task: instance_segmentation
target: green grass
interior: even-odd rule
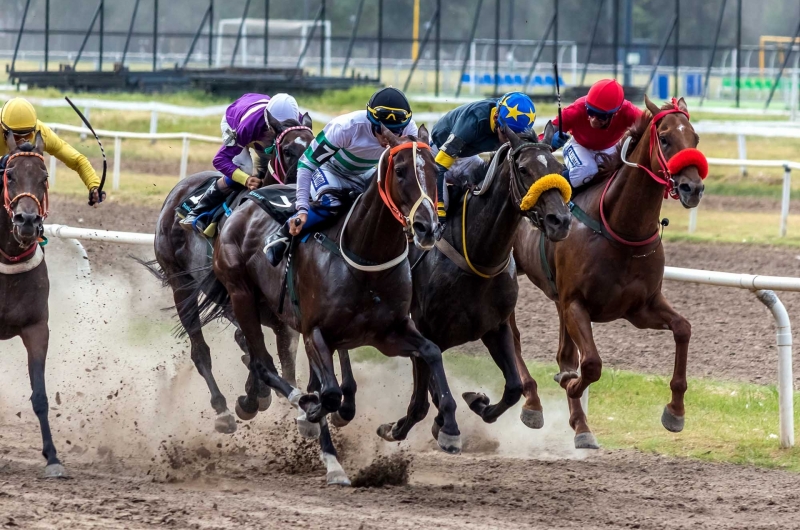
[[[669,378],[606,368],[600,381],[591,386],[588,419],[601,444],[606,448],[633,449],[673,456],[695,458],[708,461],[755,465],[770,468],[782,468],[800,473],[800,448],[781,449],[779,444],[778,395],[775,385],[764,386],[690,378],[686,399],[686,427],[682,433],[670,433],[661,426],[660,419],[663,408],[670,398]],[[499,370],[488,356],[476,356],[448,352],[444,355],[446,369],[449,377],[478,383],[491,389],[495,399],[502,390],[503,381]],[[552,399],[564,399],[564,392],[551,378],[557,371],[556,365],[528,361],[528,367],[539,385],[540,397]],[[374,349],[362,348],[352,353],[354,362],[384,362],[386,358]],[[800,393],[794,396],[796,423],[800,423]]]

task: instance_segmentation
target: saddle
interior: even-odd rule
[[[209,239],[213,239],[225,218],[230,215],[237,205],[241,203],[241,197],[245,191],[230,194],[220,206],[211,212],[202,215],[210,217],[210,222],[207,223],[207,228],[202,234]],[[181,219],[185,218],[198,202],[205,192],[219,177],[213,176],[207,179],[200,185],[187,194],[176,209],[176,213]]]
[[[296,212],[296,207],[297,191],[295,185],[286,185],[277,184],[259,188],[261,189],[250,191],[243,196],[242,200],[250,200],[254,202],[268,214],[277,222],[282,225],[292,217]]]

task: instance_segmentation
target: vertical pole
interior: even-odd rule
[[[737,134],[738,146],[738,155],[740,160],[747,160],[746,139],[744,134]],[[740,166],[740,171],[742,176],[747,176],[747,167],[744,165]]]
[[[246,0],[245,6],[242,15],[238,29],[235,43],[233,51],[231,58],[230,66],[233,67],[235,63],[236,55],[239,48],[243,30],[245,26],[246,17],[248,13],[251,0]],[[243,55],[243,64],[244,62],[244,53]]]
[[[157,55],[158,33],[158,0],[154,0],[153,21],[153,47],[152,66],[152,70],[156,72],[157,66]]]
[[[102,71],[103,67],[103,52],[104,30],[104,0],[101,0],[100,5],[99,33],[99,52],[98,71]]]
[[[616,81],[618,77],[619,39],[619,8],[620,10],[619,1],[621,0],[614,0],[613,17],[613,65],[614,77]]]
[[[688,226],[688,233],[691,234],[695,233],[696,229],[697,221],[698,207],[694,207],[690,211]]]
[[[419,50],[419,34],[420,12],[420,0],[414,0],[412,20],[412,43],[411,58],[413,61],[417,61]]]
[[[631,66],[628,62],[628,56],[632,43],[632,27],[633,7],[632,9],[633,0],[625,0],[625,15],[624,38],[625,40],[623,58],[623,83],[625,86],[629,86],[633,85]]]
[[[119,190],[120,182],[121,151],[121,138],[118,136],[114,138],[114,158],[113,162],[112,185],[112,190],[116,191]]]
[[[14,72],[16,59],[20,45],[28,12],[31,0],[27,0],[23,13],[22,19],[12,60],[10,68],[10,72]]]
[[[48,71],[49,57],[49,42],[50,20],[50,0],[46,0],[45,7],[45,36],[44,49],[45,53],[44,62],[44,69],[46,73]]]
[[[435,41],[435,87],[434,92],[436,97],[439,97],[440,79],[440,47],[441,41],[440,36],[441,22],[441,8],[442,10],[441,0],[436,0],[436,8],[437,12],[436,16]]]
[[[725,9],[728,0],[722,0],[716,29],[714,42],[705,75],[704,86],[701,97],[700,103],[701,107],[707,95],[708,89],[713,62],[717,48]]]
[[[680,62],[679,55],[679,43],[680,21],[680,0],[675,0],[675,13],[676,23],[674,41],[674,95],[676,97],[680,97],[680,90],[679,67]]]
[[[741,59],[741,48],[742,26],[742,0],[737,0],[737,19],[736,42],[736,53],[735,98],[735,106],[740,108],[740,81]]]
[[[598,9],[597,14],[593,28],[590,41],[588,48],[584,66],[579,84],[579,85],[583,85],[584,83],[589,64],[592,54],[599,25],[605,0],[598,0]],[[616,63],[614,66],[615,78],[616,76]],[[572,83],[576,83],[574,79]],[[576,62],[577,58],[573,61]]]
[[[559,0],[554,0],[554,13],[553,18],[554,22],[553,33],[553,39],[554,43],[553,48],[553,63],[556,64],[558,60],[558,49],[559,45],[558,34],[558,27],[559,5]],[[553,88],[555,92],[555,83]]]
[[[208,25],[209,29],[208,52],[208,65],[209,69],[212,65],[213,45],[213,16],[214,4],[213,0],[209,0],[209,14]]]
[[[800,61],[800,53],[796,53],[791,80],[791,96],[790,108],[791,112],[790,117],[791,121],[796,121],[798,113],[798,64]]]
[[[188,137],[184,136],[182,140],[182,150],[180,168],[179,180],[183,180],[187,174],[188,162],[189,150],[189,146],[190,142]]]
[[[321,6],[320,27],[321,31],[320,36],[320,77],[325,75],[324,67],[325,69],[325,42],[326,34],[325,30],[326,16],[326,0],[321,0]]]
[[[265,0],[265,12],[264,21],[265,25],[264,32],[264,52],[263,65],[265,68],[268,64],[268,59],[269,45],[268,41],[269,37],[269,20],[270,0]]]
[[[495,41],[494,74],[494,95],[498,95],[499,91],[499,60],[500,20],[501,0],[496,0],[495,19]]]
[[[461,90],[463,78],[466,71],[468,61],[471,57],[472,68],[470,77],[472,86],[474,92],[475,82],[475,58],[476,48],[474,42],[475,35],[480,16],[483,0],[478,0],[471,30],[467,44],[464,60],[462,66],[456,91],[456,97],[459,97]]]
[[[133,11],[130,24],[123,51],[122,56],[120,63],[124,66],[125,60],[129,47],[130,42],[132,35],[140,1],[141,0],[136,0],[134,4]]]
[[[383,14],[384,0],[378,0],[378,39],[377,62],[377,76],[379,83],[381,78],[382,72],[382,62],[383,40]]]
[[[780,237],[785,237],[787,233],[787,227],[790,203],[791,185],[791,168],[785,164],[784,169],[783,188],[782,199],[781,214]]]
[[[57,161],[56,156],[50,155],[49,166],[49,171],[48,175],[49,179],[49,185],[51,190],[55,188],[56,184],[56,175]]]

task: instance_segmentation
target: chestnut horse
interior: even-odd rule
[[[37,242],[43,231],[43,221],[48,212],[48,174],[44,159],[44,142],[40,133],[36,133],[34,144],[25,143],[18,147],[13,134],[9,131],[4,138],[9,153],[2,179],[5,214],[0,214],[0,331],[0,340],[7,340],[19,335],[28,353],[28,368],[32,390],[31,403],[39,421],[43,442],[42,454],[48,460],[43,476],[50,478],[66,476],[66,471],[59,460],[52,438],[48,417],[49,408],[45,385],[45,366],[49,341],[49,279],[43,251]]]
[[[284,308],[281,304],[284,267],[271,267],[263,252],[265,237],[279,228],[279,224],[254,203],[244,204],[232,214],[215,243],[214,274],[208,277],[205,321],[231,309],[245,337],[250,355],[251,376],[270,386],[302,412],[297,425],[305,436],[319,436],[329,484],[349,485],[349,480],[338,461],[325,416],[338,411],[344,394],[335,377],[332,357],[335,349],[348,349],[369,345],[389,356],[411,357],[414,368],[415,395],[426,393],[431,376],[435,381],[444,422],[437,441],[445,452],[458,453],[462,444],[455,416],[456,403],[449,391],[439,348],[420,334],[409,315],[412,293],[407,236],[413,236],[414,245],[424,250],[433,248],[437,221],[434,205],[436,175],[434,159],[427,144],[428,133],[424,126],[419,128],[419,139],[412,137],[398,138],[383,127],[377,137],[386,148],[375,175],[344,218],[331,228],[314,233],[292,253],[288,281],[294,285]],[[303,334],[311,371],[310,393],[306,395],[279,376],[264,342],[262,324],[271,327],[289,326]],[[236,412],[243,419],[251,419],[258,411],[258,384],[237,400]],[[399,420],[398,440],[428,412],[420,401],[412,399],[407,416]]]
[[[527,275],[556,305],[559,317],[560,333],[557,361],[560,371],[555,378],[566,391],[570,410],[570,424],[576,433],[574,442],[577,448],[598,448],[598,443],[588,425],[580,400],[584,391],[601,376],[602,362],[594,342],[591,323],[624,319],[640,329],[671,329],[676,345],[674,370],[671,382],[672,400],[665,407],[661,420],[664,428],[679,433],[684,427],[684,394],[687,388],[686,367],[691,328],[689,322],[672,308],[661,291],[665,260],[660,234],[659,216],[663,199],[668,196],[678,199],[685,208],[696,208],[702,196],[707,168],[705,157],[695,148],[700,140],[690,123],[686,104],[682,98],[659,108],[646,97],[647,113],[634,125],[610,162],[614,167],[598,175],[599,183],[574,198],[571,208],[576,219],[570,237],[554,246],[527,223],[521,223],[516,235],[514,254],[520,273]],[[516,342],[517,364],[522,374],[525,408],[533,409],[538,403],[535,384],[522,361],[519,331],[512,320]]]
[[[233,433],[236,429],[236,422],[213,376],[210,352],[199,325],[198,299],[195,290],[198,281],[206,276],[211,269],[211,246],[207,239],[198,233],[190,233],[180,227],[176,209],[189,193],[211,177],[220,176],[218,172],[206,171],[189,176],[178,183],[166,198],[156,226],[154,247],[156,262],[142,262],[163,284],[171,287],[181,325],[188,333],[191,345],[191,357],[198,371],[204,378],[211,394],[211,404],[216,413],[215,428],[218,432]],[[302,124],[294,120],[279,122],[268,114],[268,121],[274,144],[271,155],[266,158],[275,167],[285,168],[281,175],[285,183],[295,183],[297,161],[314,138],[307,116]],[[295,359],[298,334],[286,326],[277,326],[275,330],[283,375],[288,381],[295,382]],[[261,407],[264,411],[269,405],[271,396],[268,388],[262,388]],[[245,353],[246,358],[247,350],[243,334],[237,329],[235,333],[236,341]],[[274,176],[267,175],[264,182],[274,182]],[[227,317],[236,325],[231,313]],[[279,155],[280,164],[275,161],[275,155]],[[254,383],[250,377],[248,387]]]

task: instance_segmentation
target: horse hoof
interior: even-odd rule
[[[599,449],[600,446],[596,438],[593,433],[589,432],[581,433],[575,435],[574,442],[576,449]]]
[[[327,472],[327,485],[332,486],[351,486],[351,482],[344,471],[340,469]]]
[[[553,378],[554,381],[560,384],[563,378],[565,382],[571,379],[578,378],[578,373],[575,371],[565,371],[555,374]]]
[[[258,397],[258,411],[261,412],[268,410],[271,405],[272,401],[272,395],[270,392],[267,396],[263,397]]]
[[[543,412],[541,411],[525,409],[521,409],[520,418],[523,424],[532,429],[540,429],[544,426],[544,421]]]
[[[678,416],[674,415],[665,407],[661,418],[661,422],[664,427],[669,431],[675,433],[681,432],[684,427],[685,416]]]
[[[295,419],[296,423],[300,435],[306,439],[315,439],[319,438],[321,431],[319,423],[314,423],[308,420],[305,414],[303,414]]]
[[[462,449],[462,444],[460,435],[449,435],[441,431],[438,433],[437,440],[438,444],[442,450],[449,454],[460,454]]]
[[[440,432],[441,426],[436,423],[436,421],[434,421],[431,428],[431,432],[434,439],[438,441],[438,437]]]
[[[339,412],[337,411],[330,415],[329,420],[331,424],[335,427],[340,428],[347,426],[350,422],[350,420],[346,420],[340,416]]]
[[[215,420],[215,430],[220,433],[227,434],[233,434],[237,429],[236,421],[232,413],[228,410],[218,414]]]
[[[377,430],[378,437],[379,436],[386,441],[391,442],[396,441],[392,433],[394,427],[394,423],[387,424],[381,424]]]
[[[485,406],[490,404],[490,399],[485,394],[476,392],[463,392],[462,397],[472,410],[473,404],[477,403],[481,404]]]
[[[54,463],[46,466],[44,471],[43,478],[70,478],[64,466],[59,463]]]
[[[251,413],[247,412],[241,408],[238,398],[235,405],[235,411],[238,418],[244,421],[248,421],[254,419],[258,413],[258,409],[257,411]]]
[[[241,356],[241,360],[245,366],[246,367],[249,369],[250,361],[250,356],[245,354]]]

